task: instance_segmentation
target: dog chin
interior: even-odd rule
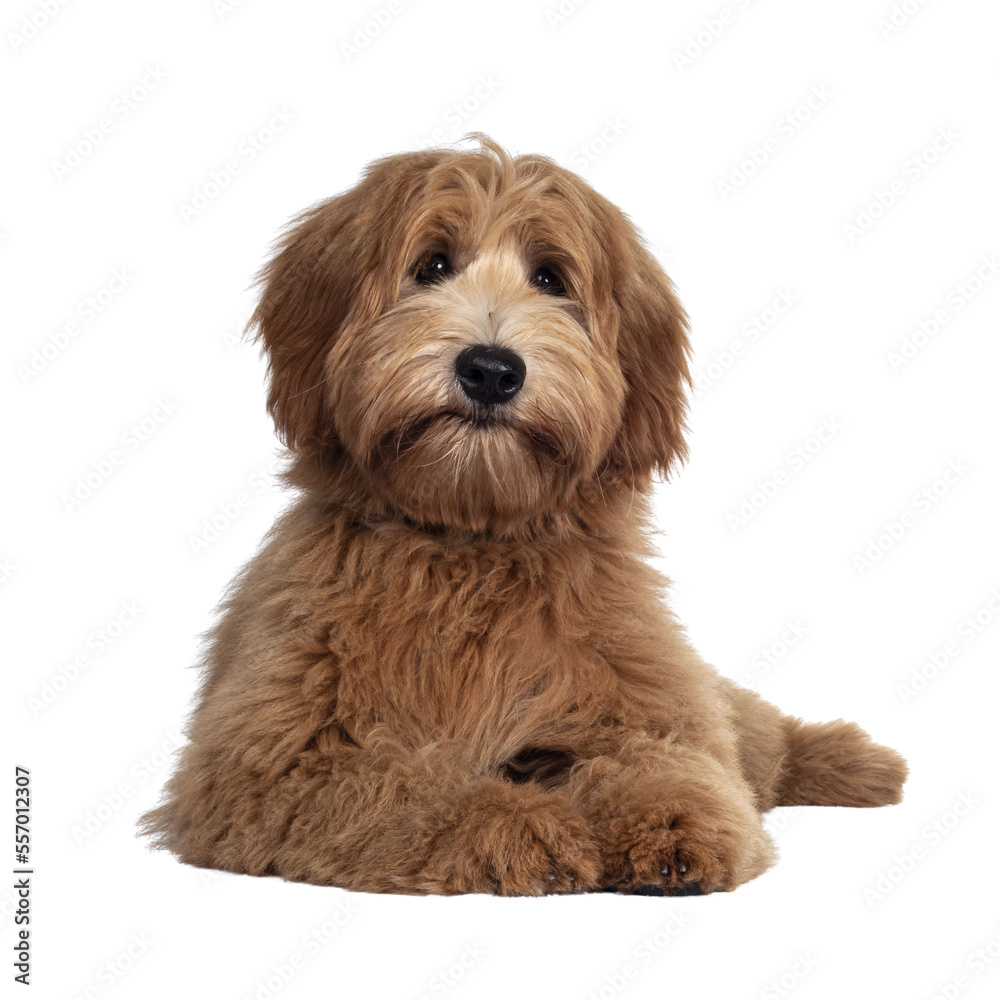
[[[573,473],[563,447],[549,431],[498,417],[442,410],[386,435],[369,467],[376,486],[405,517],[421,525],[477,531],[523,523],[557,505]]]

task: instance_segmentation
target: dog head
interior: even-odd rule
[[[657,469],[665,473],[685,452],[683,433],[687,363],[686,319],[668,280],[625,215],[575,175],[542,156],[511,157],[484,136],[474,151],[431,150],[391,156],[371,164],[357,187],[309,209],[292,222],[260,276],[264,289],[251,323],[269,356],[269,409],[284,441],[298,455],[336,455],[369,493],[415,522],[480,530],[534,519],[570,505],[581,490],[642,489]]]

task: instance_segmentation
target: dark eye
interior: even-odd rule
[[[560,278],[555,271],[547,267],[539,267],[534,272],[532,276],[532,284],[541,291],[551,295],[564,296],[567,294],[566,290]]]
[[[448,277],[452,272],[451,262],[445,254],[438,252],[430,255],[421,260],[414,272],[414,278],[420,284],[428,285],[438,282]]]

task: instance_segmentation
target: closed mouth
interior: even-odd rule
[[[452,418],[466,425],[479,429],[490,429],[499,427],[508,428],[512,425],[497,416],[486,413],[478,414],[469,414],[456,411],[444,411],[440,416]]]
[[[430,414],[412,423],[403,425],[385,435],[381,441],[379,450],[390,449],[399,453],[416,443],[418,439],[424,435],[432,425],[445,420],[456,421],[468,426],[482,429],[509,425],[492,417],[470,415],[456,410],[441,410]]]
[[[564,450],[554,437],[536,428],[522,426],[511,422],[498,414],[488,413],[468,413],[455,410],[438,410],[413,423],[402,426],[382,437],[378,450],[382,453],[400,455],[415,444],[433,425],[441,421],[453,421],[481,432],[504,430],[516,433],[529,442],[534,450],[553,462],[559,463],[565,460]]]

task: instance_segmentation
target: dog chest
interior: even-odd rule
[[[380,561],[365,561],[366,571],[345,582],[330,609],[330,645],[341,664],[339,713],[418,731],[467,738],[504,739],[504,733],[538,712],[557,717],[573,699],[575,686],[605,667],[600,649],[602,637],[595,631],[595,597],[550,560],[530,561],[482,551],[436,551],[430,546],[404,560],[388,552]]]

